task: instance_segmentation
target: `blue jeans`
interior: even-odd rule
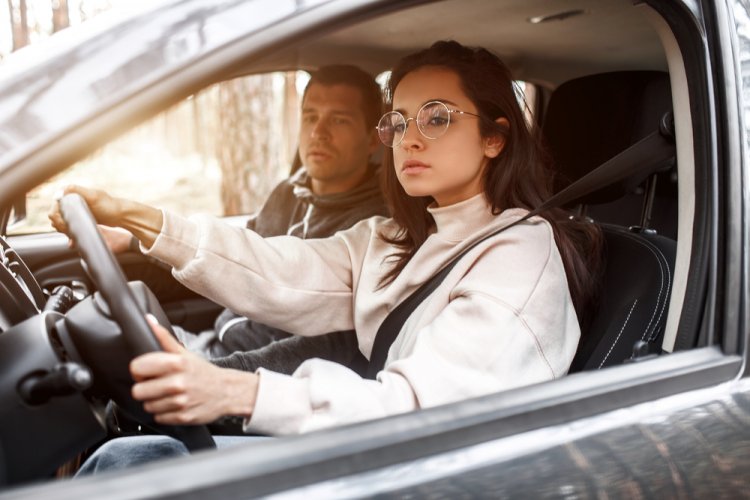
[[[94,454],[90,456],[77,472],[75,477],[106,471],[118,470],[170,457],[187,456],[189,452],[182,442],[167,436],[150,435],[119,438],[109,441],[96,450]],[[264,436],[213,436],[218,450],[254,441],[270,439]]]

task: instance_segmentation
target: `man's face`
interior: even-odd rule
[[[313,191],[319,194],[327,194],[345,191],[354,187],[362,180],[367,169],[368,159],[378,145],[375,129],[370,130],[365,125],[364,115],[361,108],[361,95],[358,89],[344,84],[326,85],[314,83],[308,87],[302,106],[299,148],[301,158],[312,180]]]

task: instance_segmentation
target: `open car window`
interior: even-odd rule
[[[204,213],[218,216],[250,214],[258,210],[274,186],[289,174],[296,152],[298,128],[298,113],[301,92],[308,77],[305,72],[278,72],[240,77],[212,85],[174,105],[103,146],[62,173],[35,188],[26,195],[26,218],[11,226],[10,234],[25,234],[50,231],[47,213],[54,195],[67,184],[78,184],[106,190],[127,198],[139,198],[144,202],[186,215]]]

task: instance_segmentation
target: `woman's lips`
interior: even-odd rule
[[[402,165],[402,173],[408,175],[413,175],[418,174],[425,170],[429,168],[429,166],[419,161],[415,160],[406,160]]]

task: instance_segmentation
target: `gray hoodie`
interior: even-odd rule
[[[247,223],[247,227],[265,237],[283,235],[291,235],[303,238],[322,238],[330,236],[340,230],[347,229],[359,221],[377,215],[388,216],[388,211],[380,189],[377,166],[372,165],[366,180],[350,191],[327,195],[317,195],[312,192],[310,185],[310,179],[304,166],[287,179],[283,181],[274,189],[264,205]]]

